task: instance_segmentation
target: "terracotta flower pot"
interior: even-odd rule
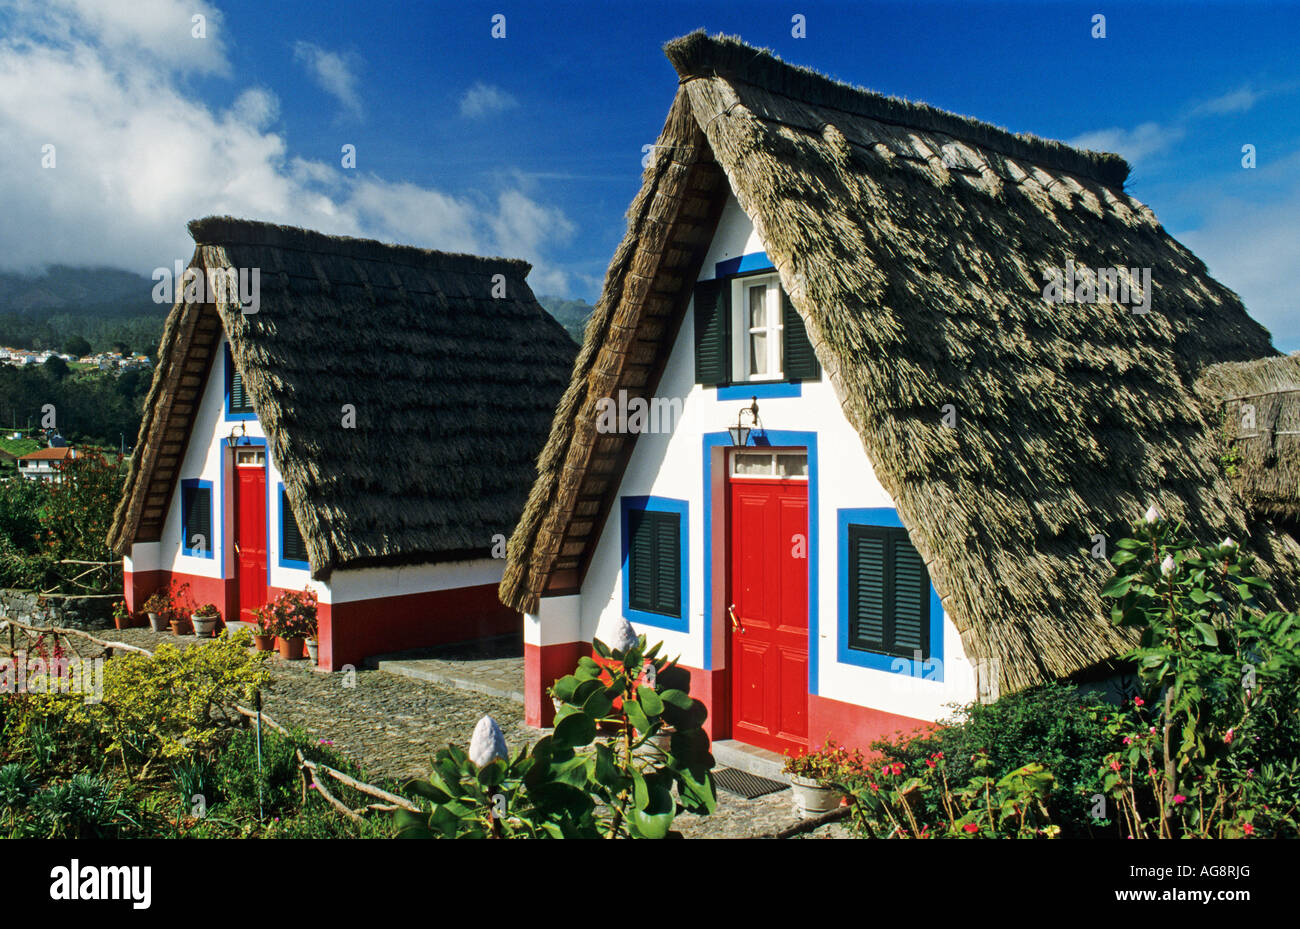
[[[178,636],[191,634],[193,630],[189,618],[181,618],[170,620],[170,624],[173,634]]]
[[[285,660],[299,660],[303,658],[303,653],[304,639],[301,637],[291,637],[287,638],[281,637],[279,640],[279,649],[280,657]]]
[[[160,633],[167,631],[168,626],[168,622],[163,615],[156,613],[149,613],[148,617],[151,629],[155,632]]]
[[[272,651],[275,647],[275,636],[270,634],[259,634],[255,633],[253,639],[256,650],[261,651]]]

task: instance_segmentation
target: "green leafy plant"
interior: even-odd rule
[[[201,618],[208,617],[218,617],[220,613],[216,605],[212,603],[205,603],[195,609],[193,615]]]
[[[1217,837],[1251,835],[1296,835],[1300,784],[1300,616],[1264,608],[1261,601],[1271,596],[1271,586],[1254,574],[1253,559],[1230,538],[1211,546],[1196,545],[1178,525],[1163,519],[1153,508],[1128,539],[1118,542],[1111,560],[1118,571],[1102,592],[1113,601],[1112,623],[1141,628],[1141,641],[1130,657],[1137,664],[1143,695],[1112,720],[1110,731],[1119,744],[1104,760],[1101,770],[1106,793],[1120,807],[1127,834],[1137,837]]]
[[[597,657],[582,657],[574,673],[557,680],[551,692],[559,703],[554,732],[510,758],[503,741],[476,739],[469,754],[452,745],[437,753],[430,779],[410,784],[410,792],[431,804],[427,815],[398,810],[395,824],[405,837],[605,837],[662,838],[671,834],[674,817],[683,810],[707,816],[717,807],[711,772],[714,762],[702,724],[707,716],[703,705],[689,696],[689,676],[675,663],[659,656],[661,644],[647,648],[645,637],[632,638],[629,627],[624,634],[625,648],[610,648],[597,638],[592,644]]]

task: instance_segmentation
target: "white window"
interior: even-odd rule
[[[783,335],[781,295],[779,277],[775,274],[740,277],[732,281],[733,333],[733,369],[735,380],[752,381],[782,380]]]
[[[735,478],[786,479],[807,479],[807,456],[805,451],[800,450],[772,451],[745,450],[731,452],[731,475]]]

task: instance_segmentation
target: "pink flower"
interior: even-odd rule
[[[1176,794],[1173,798],[1173,804],[1178,805],[1184,803],[1188,798],[1184,795],[1180,794]]]
[[[1123,738],[1123,743],[1124,745],[1128,745],[1131,743],[1131,739],[1128,735]]]
[[[1247,822],[1243,827],[1243,831],[1246,836],[1249,836],[1253,835],[1254,829],[1253,825]]]
[[[1232,743],[1235,733],[1235,728],[1231,728],[1225,733],[1223,741],[1228,744]]]
[[[1118,759],[1111,761],[1110,766],[1113,771],[1119,772],[1121,769],[1121,764]]]

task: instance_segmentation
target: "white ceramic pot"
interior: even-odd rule
[[[825,786],[822,782],[796,775],[788,775],[792,785],[792,791],[795,806],[800,818],[808,818],[828,812],[838,806],[842,795],[834,788]]]
[[[163,615],[156,613],[149,613],[148,616],[152,631],[160,633],[168,631],[169,627],[168,621]]]
[[[314,666],[318,662],[318,641],[314,638],[309,638],[305,640],[305,645],[309,659]]]
[[[206,616],[200,616],[192,613],[191,618],[195,635],[201,638],[205,638],[212,637],[220,618],[218,615]]]

